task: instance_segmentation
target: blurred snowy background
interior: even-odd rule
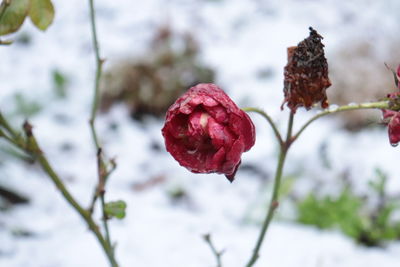
[[[188,44],[195,47],[195,59],[185,61],[178,67],[187,70],[186,64],[200,65],[199,76],[183,77],[184,81],[209,79],[220,85],[241,106],[263,107],[276,121],[281,129],[285,128],[288,110],[280,111],[283,95],[283,68],[286,63],[286,48],[295,45],[308,36],[308,27],[313,26],[323,37],[333,86],[327,90],[330,103],[345,104],[351,102],[372,101],[394,90],[393,76],[385,67],[384,61],[395,68],[400,61],[398,25],[400,1],[266,0],[182,0],[114,1],[96,0],[100,53],[105,59],[105,77],[113,86],[103,86],[103,91],[132,85],[129,80],[120,86],[111,78],[124,72],[136,82],[145,65],[159,63],[153,39],[169,32],[178,38],[171,41],[166,49],[178,50]],[[271,131],[264,120],[252,114],[257,130],[256,146],[242,157],[242,165],[232,185],[221,175],[195,175],[182,168],[165,152],[161,134],[162,118],[151,116],[144,112],[136,116],[138,102],[119,100],[107,105],[96,124],[107,155],[116,157],[118,167],[111,177],[107,189],[107,200],[124,199],[128,206],[125,220],[111,220],[111,234],[117,245],[116,252],[121,266],[215,266],[215,258],[202,238],[203,234],[210,233],[217,248],[224,249],[223,266],[243,266],[251,254],[268,201],[276,162],[277,147]],[[380,123],[380,114],[376,111],[349,114],[327,118],[314,123],[291,149],[285,168],[285,193],[261,251],[261,256],[256,266],[359,267],[377,266],[398,267],[400,262],[400,241],[384,242],[377,247],[361,246],[337,227],[325,231],[298,223],[298,201],[311,193],[338,195],[346,183],[356,195],[371,194],[369,182],[380,175],[386,177],[386,193],[394,198],[400,194],[399,164],[400,149],[390,146],[385,128]],[[9,36],[16,41],[13,45],[0,47],[0,109],[17,128],[28,117],[46,154],[78,201],[89,204],[96,181],[96,160],[88,124],[93,88],[95,65],[92,46],[87,2],[82,0],[54,1],[56,15],[53,25],[44,33],[37,31],[28,20],[17,34]],[[70,208],[38,166],[24,162],[17,153],[1,140],[0,145],[0,186],[25,197],[30,203],[14,206],[3,199],[0,212],[0,266],[15,267],[34,267],[107,266],[107,262],[97,242],[76,213]],[[298,128],[313,112],[298,111],[295,124]],[[159,74],[175,77],[167,65]],[[394,211],[392,221],[399,221],[399,214]],[[145,79],[137,87],[149,86]]]

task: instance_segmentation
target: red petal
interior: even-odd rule
[[[389,123],[388,126],[389,139],[391,144],[396,144],[400,142],[400,112],[396,112],[396,114],[391,118]]]
[[[241,156],[244,151],[244,145],[243,140],[239,137],[234,143],[231,148],[226,154],[226,160],[223,167],[223,172],[228,175],[232,174],[237,166],[240,162],[240,160]]]

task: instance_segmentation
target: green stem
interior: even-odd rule
[[[109,248],[110,257],[109,258],[112,267],[118,267],[118,263],[116,261],[115,257],[114,248],[112,244],[111,245],[111,240],[110,233],[108,225],[108,219],[105,210],[105,203],[104,192],[103,192],[100,197],[101,202],[102,206],[103,214],[103,225],[105,233],[106,243],[108,244]]]
[[[259,235],[254,249],[252,255],[250,259],[246,265],[246,267],[252,267],[257,260],[259,256],[259,251],[263,242],[264,238],[274,214],[274,212],[279,205],[278,200],[278,196],[282,175],[283,167],[287,152],[286,148],[281,147],[279,157],[279,159],[276,171],[274,183],[273,191],[268,211],[265,218]]]
[[[27,137],[26,145],[21,148],[38,160],[39,163],[44,171],[54,183],[56,187],[61,193],[66,201],[72,206],[85,221],[90,229],[94,234],[101,245],[110,262],[112,262],[113,258],[111,253],[112,249],[109,244],[104,238],[99,229],[97,225],[94,221],[89,212],[84,209],[75,199],[70,193],[60,178],[54,170],[41,150],[39,146],[35,137],[32,132],[32,127],[26,122],[24,125],[25,132]],[[118,265],[112,265],[113,267]]]
[[[12,137],[7,136],[0,130],[1,137],[5,138],[5,140],[11,143],[27,153],[37,160],[44,171],[52,181],[56,187],[61,193],[65,200],[72,206],[88,225],[89,229],[93,232],[111,263],[113,260],[113,254],[111,254],[112,248],[101,233],[97,225],[94,221],[89,212],[86,210],[78,203],[65,186],[61,179],[54,170],[41,150],[32,131],[32,126],[27,122],[24,123],[24,130],[26,135],[26,139],[22,139],[20,135],[13,131],[0,112],[0,125],[14,133]],[[115,267],[118,265],[114,264],[111,266]]]
[[[336,113],[338,112],[355,110],[364,109],[388,109],[389,107],[389,101],[380,101],[378,102],[363,103],[359,104],[347,105],[341,106],[335,109],[330,109],[325,110],[318,114],[313,117],[304,124],[297,133],[293,135],[292,142],[294,142],[301,134],[311,123],[320,118],[327,115]]]
[[[111,244],[110,233],[108,225],[106,222],[107,220],[107,215],[104,211],[106,211],[103,209],[103,227],[104,225],[106,239],[109,244]],[[105,206],[105,201],[104,194],[105,193],[101,194],[100,198],[101,200],[102,206]]]
[[[0,22],[2,18],[5,13],[6,10],[9,5],[10,5],[11,1],[12,0],[3,0],[0,6]]]
[[[102,73],[102,67],[103,61],[100,57],[99,47],[97,35],[94,4],[93,0],[89,0],[90,15],[91,27],[92,40],[95,53],[96,67],[95,81],[93,98],[92,102],[92,106],[90,120],[90,124],[92,137],[96,147],[98,149],[100,148],[100,144],[95,127],[96,114],[98,109],[99,104],[100,84],[100,80]]]
[[[293,127],[294,113],[290,114],[287,133],[285,142],[281,142],[278,164],[275,176],[273,191],[269,208],[268,210],[252,255],[246,266],[247,267],[253,266],[259,257],[259,252],[270,223],[271,222],[275,211],[279,204],[278,200],[279,196],[279,190],[281,182],[284,163],[288,151],[291,145],[310,124],[321,117],[339,112],[362,109],[385,109],[389,108],[389,101],[379,101],[381,102],[364,103],[351,105],[341,106],[335,109],[331,109],[325,110],[311,118],[311,119],[304,124],[296,134],[292,135]],[[260,110],[252,108],[246,108],[245,111],[254,111],[264,116],[271,125],[275,132],[277,131],[270,117]],[[276,137],[280,137],[279,133],[275,133]]]
[[[106,177],[108,172],[105,165],[101,151],[101,147],[96,130],[95,126],[96,116],[99,104],[100,98],[100,80],[102,73],[102,67],[103,61],[100,57],[100,50],[97,35],[95,13],[94,2],[93,0],[89,0],[89,4],[92,40],[95,53],[96,67],[95,81],[94,86],[94,90],[90,120],[90,127],[93,141],[97,151],[98,151],[98,174],[99,184],[96,190],[92,199],[92,203],[89,208],[89,213],[93,212],[93,207],[100,193],[101,204],[103,215],[103,225],[107,243],[109,249],[107,252],[111,266],[116,267],[118,266],[117,262],[115,258],[114,249],[111,243],[110,233],[109,231],[108,222],[105,210],[104,189]]]
[[[19,139],[19,134],[12,128],[8,122],[4,117],[0,111],[0,125],[3,126],[6,131],[10,134],[13,139]]]
[[[253,252],[246,266],[249,267],[253,266],[259,257],[259,250],[260,250],[271,221],[272,221],[274,215],[274,211],[276,210],[279,205],[279,191],[281,183],[282,176],[284,164],[286,157],[288,151],[292,142],[292,130],[293,126],[294,114],[290,112],[286,141],[280,145],[280,151],[279,156],[278,163],[275,175],[273,190],[269,207],[265,218]]]
[[[15,146],[19,148],[19,145],[21,145],[12,138],[8,136],[0,129],[0,137],[4,138],[7,141]]]
[[[111,166],[108,170],[102,161],[102,157],[101,154],[98,154],[98,163],[99,179],[101,176],[101,179],[95,189],[93,193],[92,199],[88,209],[91,215],[93,213],[95,204],[97,200],[100,195],[102,190],[104,190],[105,184],[108,178],[116,168],[115,158],[110,160]],[[105,172],[105,174],[102,173]]]
[[[283,140],[275,124],[272,119],[267,113],[260,109],[251,107],[248,107],[241,109],[246,112],[253,112],[257,113],[265,118],[272,128],[275,135],[280,145],[281,145],[283,144]]]
[[[294,113],[290,112],[288,124],[287,134],[286,138],[286,142],[285,143],[287,147],[286,146],[287,151],[293,141],[292,138],[293,125],[294,117]]]

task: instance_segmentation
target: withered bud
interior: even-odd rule
[[[328,75],[328,64],[324,52],[324,46],[320,41],[324,38],[316,32],[311,26],[310,29],[310,35],[296,46],[288,48],[288,62],[284,69],[284,101],[294,114],[298,107],[304,106],[307,110],[311,108],[313,104],[320,102],[323,109],[329,107],[325,90],[331,85]]]

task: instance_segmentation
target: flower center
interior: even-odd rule
[[[208,124],[208,120],[209,116],[207,113],[202,113],[200,117],[199,124],[200,122],[200,124],[203,129],[204,130],[205,130]]]

